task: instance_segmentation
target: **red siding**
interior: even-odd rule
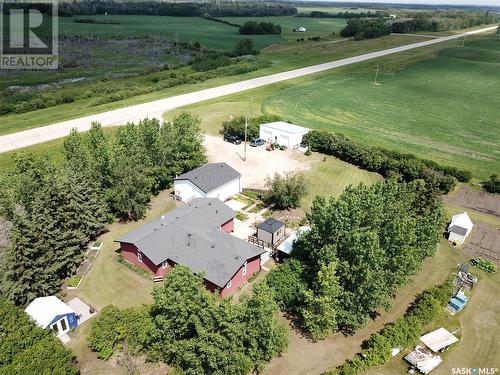
[[[241,267],[231,280],[231,287],[229,288],[225,287],[222,289],[218,286],[207,280],[204,281],[206,287],[210,292],[220,291],[220,296],[223,298],[230,295],[240,286],[254,274],[260,271],[260,254],[259,256],[252,258],[247,261],[247,272],[243,277],[243,267]],[[146,256],[142,254],[142,262],[139,261],[137,257],[137,249],[133,244],[121,243],[121,255],[130,262],[146,270],[151,272],[157,276],[163,276],[169,272],[176,263],[172,261],[168,260],[169,265],[164,270],[161,265],[157,266]]]
[[[221,230],[227,233],[230,233],[234,231],[234,220],[232,217],[232,219],[225,223],[221,225]]]
[[[142,253],[142,262],[139,261],[137,255],[137,248],[132,244],[125,243],[121,243],[121,252],[122,256],[130,262],[146,270],[151,272],[157,276],[165,276],[171,268],[172,264],[170,261],[168,266],[164,269],[161,265],[157,266],[146,256]]]
[[[247,261],[247,272],[243,277],[243,267],[241,267],[231,280],[231,288],[224,287],[221,291],[220,296],[223,298],[231,294],[240,286],[254,274],[260,271],[260,254],[258,257],[252,258]]]

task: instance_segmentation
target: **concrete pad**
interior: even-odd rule
[[[230,200],[225,202],[229,207],[235,211],[240,211],[244,206],[245,208],[246,204],[242,202],[232,199]]]
[[[83,301],[76,297],[68,302],[67,304],[75,311],[78,317],[78,325],[82,324],[86,321],[93,317],[97,314],[97,310],[92,313],[89,312],[90,306],[84,303]]]

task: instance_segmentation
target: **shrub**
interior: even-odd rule
[[[247,139],[249,140],[256,137],[259,137],[260,125],[269,122],[280,121],[282,117],[272,114],[266,114],[249,119],[247,127]],[[227,133],[237,135],[240,139],[244,139],[245,135],[245,116],[238,116],[230,120],[224,121],[222,124],[221,134]]]
[[[253,55],[257,54],[257,52],[254,48],[253,45],[253,41],[250,39],[241,39],[243,40],[238,40],[234,48],[234,53],[236,56]]]
[[[277,24],[274,24],[270,22],[261,22],[259,23],[255,21],[246,21],[243,25],[239,27],[239,33],[243,35],[259,35],[268,34],[277,35],[281,34],[281,26]]]
[[[497,269],[497,266],[492,262],[486,259],[485,259],[478,257],[471,260],[470,263],[474,266],[488,273],[495,273]]]
[[[308,193],[308,183],[304,174],[299,172],[286,172],[282,175],[276,173],[273,178],[268,177],[266,180],[266,186],[269,190],[266,197],[266,200],[275,204],[277,208],[284,209],[296,208],[300,205],[300,201]]]
[[[270,271],[265,280],[275,293],[275,298],[281,310],[286,311],[294,311],[303,304],[304,295],[307,285],[303,282],[302,277],[304,270],[303,265],[296,259],[291,258],[278,267]]]
[[[482,182],[482,185],[485,190],[490,193],[496,194],[500,194],[500,180],[499,180],[497,175],[496,174],[492,174],[489,179]]]
[[[114,354],[116,350],[120,350],[125,343],[130,354],[138,354],[144,347],[145,343],[149,337],[152,327],[152,321],[150,315],[150,306],[145,305],[138,307],[126,309],[120,309],[112,305],[105,307],[97,317],[92,322],[89,334],[87,338],[90,348],[97,353],[97,357],[101,359],[107,360]]]

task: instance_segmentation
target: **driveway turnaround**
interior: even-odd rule
[[[495,30],[497,26],[485,28],[450,36],[442,37],[398,47],[383,50],[334,61],[247,80],[158,100],[79,118],[11,134],[0,136],[0,153],[17,149],[67,136],[71,129],[75,128],[79,131],[85,131],[89,130],[92,122],[97,121],[104,127],[122,125],[128,122],[136,122],[145,118],[161,118],[163,113],[170,110],[192,104],[284,81],[349,65],[414,49],[489,31]]]

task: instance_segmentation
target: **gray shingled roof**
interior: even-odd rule
[[[204,192],[207,193],[242,175],[223,161],[222,163],[209,163],[181,175],[173,180],[189,180],[200,189]]]
[[[467,229],[456,225],[455,224],[452,228],[451,226],[450,232],[452,232],[459,235],[465,235],[467,233]]]
[[[279,229],[285,225],[284,223],[273,218],[268,218],[262,223],[258,225],[258,228],[263,230],[269,233],[274,233]]]
[[[118,242],[132,243],[157,266],[167,259],[187,266],[194,272],[198,273],[203,272],[205,278],[220,287],[224,287],[227,283],[246,261],[263,253],[263,250],[240,239],[220,230],[219,227],[234,217],[235,212],[217,198],[199,198],[170,212],[166,215],[127,234],[116,240]]]

